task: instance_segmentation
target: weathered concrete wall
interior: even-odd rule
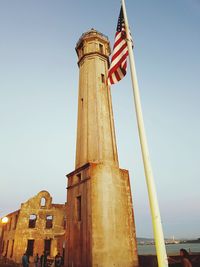
[[[83,267],[88,266],[92,266],[91,247],[91,212],[90,189],[91,184],[90,179],[90,172],[89,163],[81,168],[77,169],[75,172],[71,173],[68,180],[68,184],[67,203],[71,203],[67,207],[67,215],[66,242],[67,246],[65,258],[65,266],[69,267],[74,266],[74,267],[79,266]],[[77,202],[77,197],[81,196],[81,220],[78,219]]]
[[[63,241],[64,243],[64,236],[65,232],[64,225],[64,218],[66,215],[66,205],[62,204],[53,204],[52,199],[50,195],[47,191],[42,191],[38,193],[38,194],[21,205],[21,209],[15,213],[8,215],[9,221],[13,220],[12,221],[12,225],[10,229],[9,224],[4,231],[4,249],[2,254],[16,262],[21,262],[21,257],[27,251],[28,240],[34,240],[33,257],[37,252],[40,256],[43,253],[45,240],[51,240],[50,251],[50,258],[56,255],[59,250],[62,255]],[[48,216],[51,215],[53,219],[52,222],[52,226],[48,229],[46,226],[46,216]],[[29,224],[30,215],[36,216],[35,227],[31,228]],[[14,229],[14,217],[18,214],[16,229]],[[40,203],[42,199],[45,200],[44,203]],[[8,249],[7,246],[7,241],[8,243]],[[12,245],[13,247],[13,253],[12,250]]]
[[[66,259],[65,266],[70,267],[90,267],[94,266],[103,267],[122,266],[131,267],[138,266],[138,261],[136,239],[131,194],[128,171],[124,170],[108,165],[91,163],[84,166],[69,174],[67,202],[68,202],[67,243]],[[78,219],[77,208],[77,197],[81,197],[81,220]],[[78,179],[81,175],[81,180]]]
[[[138,266],[137,248],[135,232],[135,227],[133,213],[133,206],[131,196],[131,191],[129,181],[129,176],[128,171],[120,169],[116,167],[104,164],[92,164],[91,169],[91,198],[92,220],[92,242],[93,246],[92,248],[93,252],[92,257],[93,266],[104,266],[108,267],[115,266],[122,266],[131,267]]]
[[[84,35],[79,41],[76,47],[78,55],[80,72],[79,77],[78,117],[77,133],[76,156],[76,168],[80,167],[89,162],[96,162],[103,161],[112,164],[118,165],[118,159],[113,117],[110,89],[106,83],[110,50],[109,42],[106,37],[94,30],[91,30]]]

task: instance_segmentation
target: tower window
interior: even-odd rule
[[[81,106],[83,109],[83,98],[81,98]]]
[[[63,221],[63,228],[66,229],[67,220],[66,216],[64,216]]]
[[[77,221],[81,221],[81,196],[78,196],[76,199],[77,213]]]
[[[53,225],[53,216],[51,215],[47,215],[46,218],[46,229],[51,229]]]
[[[77,179],[78,177],[77,181],[78,183],[81,182],[82,179],[81,174],[80,172],[78,175],[77,173]]]
[[[82,57],[84,54],[84,48],[83,43],[82,43],[79,48],[79,57]]]
[[[37,216],[35,214],[31,214],[29,218],[29,228],[35,228],[36,224]]]
[[[99,49],[100,53],[103,53],[103,45],[101,44],[99,44]]]
[[[105,75],[103,74],[101,74],[101,82],[104,83],[105,83]]]

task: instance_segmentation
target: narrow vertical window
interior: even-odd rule
[[[11,230],[12,222],[12,216],[10,219],[9,228],[9,232]]]
[[[64,216],[63,221],[63,228],[66,229],[66,226],[67,220],[66,216]]]
[[[15,230],[17,225],[18,217],[18,213],[15,217],[14,228],[13,229]]]
[[[44,251],[45,251],[47,255],[51,255],[51,239],[45,239],[44,242]]]
[[[84,51],[83,42],[80,46],[79,55],[79,57],[82,57],[84,55]]]
[[[77,173],[77,179],[78,177],[77,181],[78,179],[78,183],[81,182],[82,179],[81,174],[80,172],[78,175]]]
[[[12,243],[10,256],[12,259],[14,247],[14,240],[12,240]]]
[[[35,228],[36,224],[37,216],[35,214],[31,214],[29,217],[29,228]]]
[[[9,244],[9,240],[7,240],[6,247],[5,257],[7,257],[8,249]]]
[[[81,106],[83,109],[83,98],[81,98]]]
[[[63,248],[62,252],[62,256],[64,260],[65,250],[65,241],[63,241],[62,248]]]
[[[79,196],[76,198],[77,206],[77,221],[81,221],[81,196]]]
[[[47,215],[46,218],[46,229],[51,229],[53,225],[53,216],[51,215]]]
[[[103,53],[103,45],[101,44],[99,44],[99,49],[100,53]]]
[[[105,83],[105,75],[103,74],[101,74],[101,82],[104,83]]]
[[[1,255],[4,251],[5,241],[3,240],[1,251]]]
[[[46,205],[46,200],[43,196],[41,199],[41,202],[40,203],[41,207],[45,207]]]

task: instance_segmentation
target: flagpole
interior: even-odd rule
[[[131,38],[129,28],[127,15],[126,11],[125,0],[120,0],[122,1],[122,5],[124,17],[125,26],[127,38],[127,43],[129,55],[130,62],[130,66],[132,82],[134,99],[136,113],[138,128],[141,147],[142,154],[145,173],[148,192],[151,212],[153,228],[158,264],[159,267],[168,267],[168,263],[165,245],[163,231],[161,221],[159,208],[155,184],[151,166],[149,154],[147,141],[146,137],[144,124],[141,104],[138,84],[136,71],[133,51],[132,46]]]

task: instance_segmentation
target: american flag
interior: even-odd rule
[[[108,71],[108,83],[109,85],[117,83],[119,81],[126,75],[127,63],[128,50],[127,43],[124,18],[122,7],[121,8],[119,17],[115,36],[115,40],[113,50],[110,67]]]

